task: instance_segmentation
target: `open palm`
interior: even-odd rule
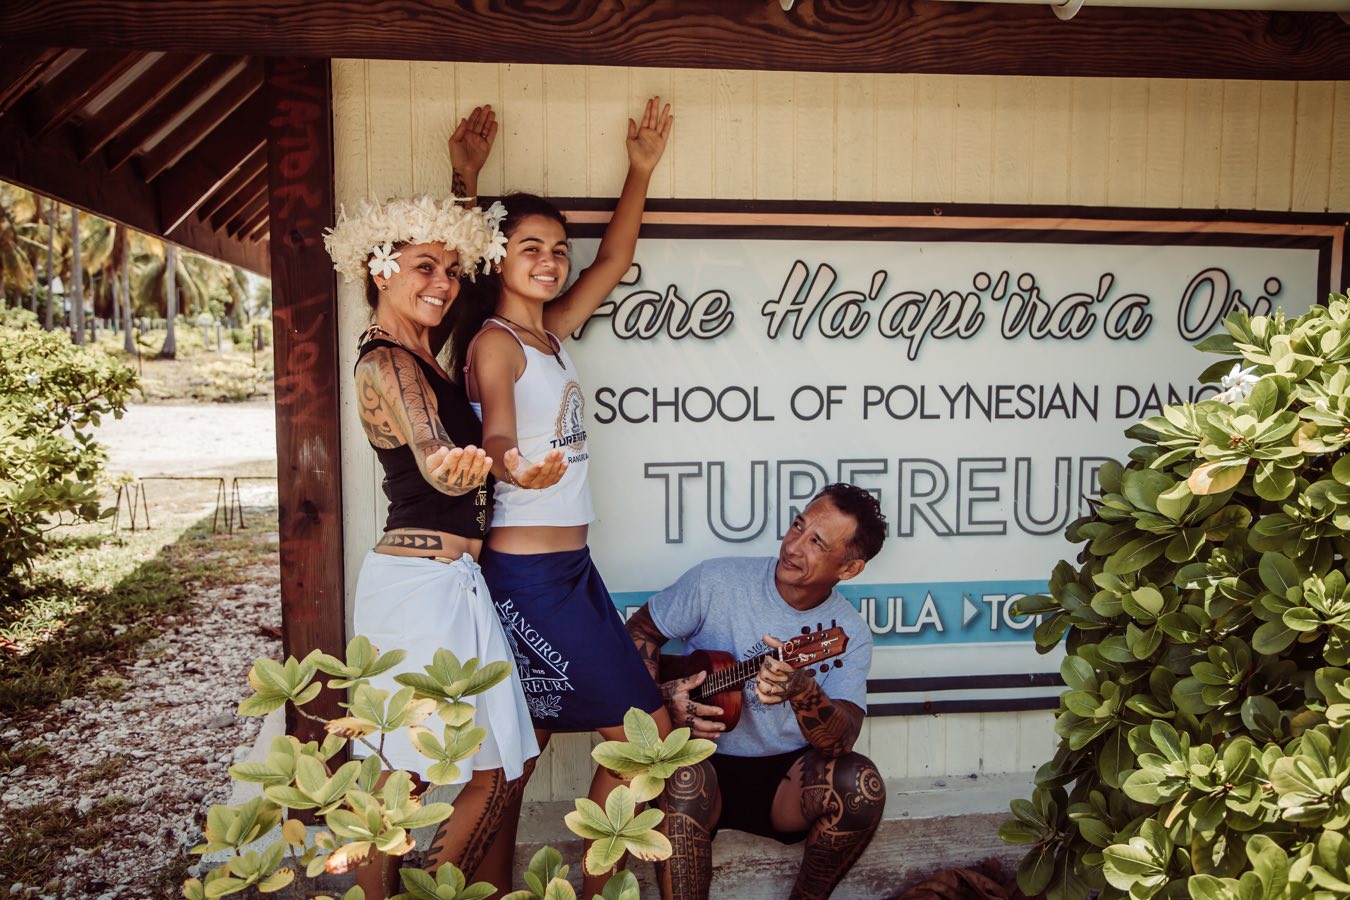
[[[653,170],[663,154],[673,122],[669,103],[662,107],[659,96],[648,99],[640,124],[629,118],[628,124],[627,147],[630,163],[633,168],[649,172]]]

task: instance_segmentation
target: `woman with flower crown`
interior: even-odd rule
[[[457,311],[452,359],[463,368],[469,396],[482,415],[484,448],[501,462],[492,467],[497,479],[492,528],[483,557],[484,574],[516,657],[526,699],[542,747],[552,732],[599,732],[606,740],[624,740],[623,717],[632,706],[653,714],[663,737],[671,728],[660,694],[638,655],[587,549],[587,531],[594,514],[587,478],[588,456],[584,396],[577,373],[560,339],[581,327],[631,267],[651,174],[663,154],[673,121],[669,107],[650,98],[640,123],[629,119],[627,133],[628,175],[594,260],[565,291],[571,260],[565,217],[550,203],[533,195],[513,194],[502,198],[505,251],[482,288],[490,305],[476,314],[468,305]],[[568,468],[559,482],[544,490],[528,490],[516,455],[536,456],[562,448]],[[516,816],[508,812],[487,859],[495,866],[512,851]],[[597,769],[589,796],[601,805],[618,780],[604,769]],[[452,162],[463,177],[476,183],[477,170],[452,144]],[[600,893],[604,879],[587,875],[584,896]],[[490,144],[495,125],[487,111],[490,127],[478,135]],[[463,339],[482,323],[471,343]]]
[[[462,662],[475,657],[483,664],[514,659],[477,563],[490,522],[493,461],[482,448],[482,428],[460,385],[449,379],[432,352],[431,335],[458,297],[461,279],[503,257],[498,210],[483,211],[424,196],[359,205],[353,216],[342,211],[324,241],[337,269],[349,282],[364,280],[373,322],[361,338],[355,374],[357,403],[362,427],[382,466],[389,511],[384,534],[363,562],[354,598],[353,629],[382,649],[408,651],[401,664],[370,679],[373,687],[393,693],[401,689],[395,674],[422,671],[440,648],[450,649]],[[431,869],[448,860],[471,872],[476,869],[503,814],[520,791],[539,751],[514,666],[509,679],[466,701],[475,706],[475,723],[489,732],[480,749],[460,765],[465,784],[455,802],[456,812],[434,836],[426,861]],[[512,451],[502,461],[523,489],[540,489],[556,483],[566,469],[559,451],[530,462]],[[385,736],[381,754],[388,765],[424,775],[434,762],[416,751],[403,730]],[[358,868],[357,879],[367,898],[384,898],[394,886],[394,859],[377,853]],[[370,748],[353,742],[355,755],[369,755]]]

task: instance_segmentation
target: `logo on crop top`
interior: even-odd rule
[[[555,425],[555,437],[549,441],[550,448],[564,448],[568,455],[568,462],[574,462],[587,458],[582,454],[585,450],[587,435],[585,428],[585,410],[584,395],[578,382],[570,379],[563,389],[561,402]]]

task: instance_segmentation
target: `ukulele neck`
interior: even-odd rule
[[[762,654],[738,662],[721,670],[710,672],[704,682],[696,688],[696,693],[690,698],[699,702],[716,694],[729,690],[754,677],[758,672],[764,660],[772,656],[779,659],[778,651],[771,650]]]

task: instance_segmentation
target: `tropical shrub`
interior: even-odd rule
[[[315,651],[301,661],[257,659],[247,678],[254,693],[239,704],[240,715],[264,716],[289,702],[299,715],[324,724],[326,740],[303,743],[291,735],[276,738],[264,763],[239,763],[229,770],[234,780],[262,784],[263,795],[238,806],[212,806],[205,827],[206,842],[192,851],[199,854],[230,851],[229,859],[200,879],[184,882],[183,897],[193,900],[226,896],[253,888],[267,894],[290,886],[296,895],[295,870],[302,869],[308,877],[348,871],[373,860],[375,851],[402,858],[414,848],[411,830],[443,822],[454,812],[450,803],[426,803],[414,793],[409,772],[397,770],[383,757],[384,735],[406,728],[416,749],[434,762],[425,775],[432,786],[453,783],[460,775],[459,763],[475,753],[488,732],[474,724],[474,706],[464,700],[506,679],[510,663],[460,662],[449,650],[438,650],[425,672],[394,676],[403,688],[394,694],[371,687],[369,679],[394,667],[407,656],[401,649],[380,654],[364,636],[356,636],[346,648],[344,660]],[[634,708],[625,717],[626,742],[607,741],[593,749],[593,758],[632,780],[612,790],[604,807],[582,797],[565,820],[570,830],[593,843],[582,861],[586,872],[598,876],[612,870],[626,852],[648,860],[669,858],[671,845],[655,828],[664,818],[659,809],[636,810],[637,804],[657,797],[671,773],[710,756],[716,745],[689,737],[689,729],[677,729],[662,740],[652,717]],[[417,868],[400,868],[405,900],[481,900],[497,890],[486,882],[467,884],[463,873],[447,862],[434,875]],[[534,856],[524,877],[528,889],[506,894],[506,900],[575,900],[560,853],[545,846]],[[302,708],[320,694],[319,672],[332,676],[327,687],[350,691],[345,716],[325,721]],[[601,900],[638,900],[638,886],[633,874],[620,870],[609,879]],[[349,741],[361,742],[371,755],[336,766],[331,762]],[[324,821],[324,829],[311,837],[294,812],[303,810]],[[249,847],[279,826],[283,839],[260,851]],[[343,900],[361,900],[365,894],[354,886]],[[377,787],[382,768],[393,773]],[[426,726],[435,717],[438,729]]]
[[[1018,872],[1023,892],[1076,900],[1099,888],[1102,898],[1190,897],[1223,900],[1350,897],[1350,595],[1346,577],[1350,530],[1350,301],[1334,294],[1329,303],[1297,318],[1233,316],[1198,348],[1231,357],[1207,369],[1200,380],[1226,388],[1218,397],[1168,408],[1125,432],[1138,443],[1125,466],[1109,465],[1100,471],[1101,496],[1089,516],[1068,526],[1068,539],[1085,545],[1075,565],[1060,561],[1050,579],[1050,595],[1023,599],[1019,611],[1043,616],[1034,637],[1042,653],[1065,642],[1064,681],[1055,727],[1061,739],[1057,754],[1037,772],[1032,798],[1014,801],[1002,838],[1031,847]]]
[[[0,579],[25,566],[41,551],[45,534],[58,525],[100,518],[98,483],[107,456],[95,441],[91,430],[108,413],[120,418],[135,382],[134,372],[95,347],[73,346],[65,332],[46,332],[37,328],[35,316],[23,310],[9,310],[0,329]]]

